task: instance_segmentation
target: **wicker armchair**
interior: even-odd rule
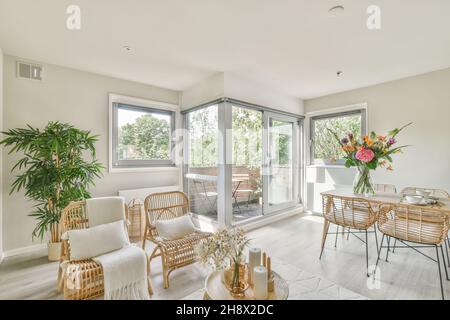
[[[166,240],[160,237],[157,232],[155,226],[155,222],[159,220],[167,220],[189,214],[189,202],[188,198],[183,192],[175,191],[176,192],[153,193],[146,197],[144,204],[146,216],[146,225],[142,247],[144,250],[146,245],[146,239],[154,243],[155,247],[152,253],[149,257],[148,267],[154,258],[161,256],[164,285],[164,289],[169,287],[169,275],[174,270],[193,263],[196,261],[196,255],[194,251],[195,246],[203,239],[210,236],[210,233],[197,231],[183,238],[174,240]]]
[[[396,248],[411,248],[438,264],[442,299],[444,299],[444,294],[441,271],[441,261],[439,251],[440,248],[447,280],[449,280],[447,268],[442,243],[446,240],[449,228],[449,216],[440,210],[435,208],[399,204],[395,205],[389,204],[381,204],[378,219],[378,228],[383,234],[376,264],[378,266],[379,261],[382,248],[387,248],[386,253],[386,262],[388,255],[390,245],[383,247],[384,238],[388,237],[388,244],[390,237],[394,238],[403,244],[403,246],[396,245]],[[435,247],[436,253],[436,259],[419,251],[419,248],[428,247]],[[409,242],[413,244],[405,243]]]
[[[343,227],[342,231],[343,235],[345,229],[349,229],[349,234],[352,234],[358,237],[361,241],[365,242],[366,248],[366,264],[367,276],[369,276],[368,271],[369,266],[368,261],[368,229],[373,227],[373,231],[369,231],[374,234],[378,251],[378,243],[375,225],[377,217],[377,213],[367,200],[343,197],[324,195],[323,198],[323,209],[324,223],[320,254],[319,259],[321,259],[326,239],[328,234],[335,234],[335,248],[337,243],[337,239],[339,232],[339,226]],[[328,233],[330,223],[336,224],[336,233]],[[357,236],[358,233],[365,233],[365,241]],[[350,231],[350,229],[357,230],[355,231]]]
[[[406,187],[400,192],[403,194],[415,194],[417,190],[427,190],[431,192],[430,195],[435,197],[442,198],[450,198],[450,194],[446,191],[441,189],[423,188],[415,187]]]
[[[103,276],[102,266],[92,259],[79,260],[75,261],[70,261],[70,244],[68,240],[62,240],[62,244],[60,262],[60,266],[58,274],[58,291],[63,291],[64,299],[71,300],[80,300],[91,299],[100,296],[104,293]],[[89,228],[89,222],[86,213],[86,201],[71,202],[62,212],[60,225],[63,234],[67,231],[77,229]],[[79,273],[79,283],[75,284],[69,285],[70,279],[70,275],[74,272]],[[148,280],[149,294],[153,293],[150,280]],[[127,205],[125,203],[125,215],[128,217]]]

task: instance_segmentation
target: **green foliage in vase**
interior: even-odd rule
[[[91,197],[87,187],[94,185],[94,179],[100,177],[103,167],[95,158],[95,143],[98,139],[96,135],[91,135],[90,131],[80,130],[68,124],[57,122],[49,122],[47,126],[42,130],[28,126],[24,128],[11,129],[2,133],[5,137],[0,143],[5,146],[11,146],[9,153],[19,152],[23,153],[22,158],[12,167],[12,172],[17,171],[17,175],[11,187],[10,194],[24,189],[26,197],[35,202],[34,210],[30,215],[38,221],[33,233],[33,237],[43,238],[47,231],[51,230],[51,241],[56,242],[60,241],[58,226],[62,210],[72,201],[82,200]]]

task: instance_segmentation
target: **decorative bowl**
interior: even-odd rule
[[[431,191],[427,190],[422,190],[418,189],[417,191],[416,189],[416,194],[419,196],[421,196],[425,198],[428,198],[431,193]]]
[[[405,196],[406,201],[410,204],[418,204],[422,202],[423,201],[423,197],[421,196],[412,196],[409,195]]]

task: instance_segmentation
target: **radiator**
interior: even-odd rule
[[[177,191],[181,191],[181,187],[179,186],[164,186],[164,187],[142,188],[138,189],[120,190],[118,191],[118,195],[124,197],[127,204],[132,200],[135,199],[139,199],[143,203],[145,199],[149,194],[154,193],[162,192]]]

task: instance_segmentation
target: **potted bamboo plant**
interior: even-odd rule
[[[82,200],[91,197],[87,187],[94,185],[94,178],[100,177],[103,167],[95,158],[95,149],[94,144],[99,139],[88,131],[78,129],[68,124],[57,122],[49,122],[47,126],[42,130],[27,125],[27,128],[11,129],[2,133],[5,137],[0,144],[6,146],[12,146],[8,153],[23,152],[23,157],[13,166],[12,171],[18,173],[11,187],[10,194],[24,189],[26,198],[35,202],[34,211],[28,214],[38,220],[36,225],[31,237],[43,239],[45,234],[50,231],[48,247],[48,256],[51,261],[58,260],[60,252],[61,238],[59,223],[62,210],[72,201]]]

